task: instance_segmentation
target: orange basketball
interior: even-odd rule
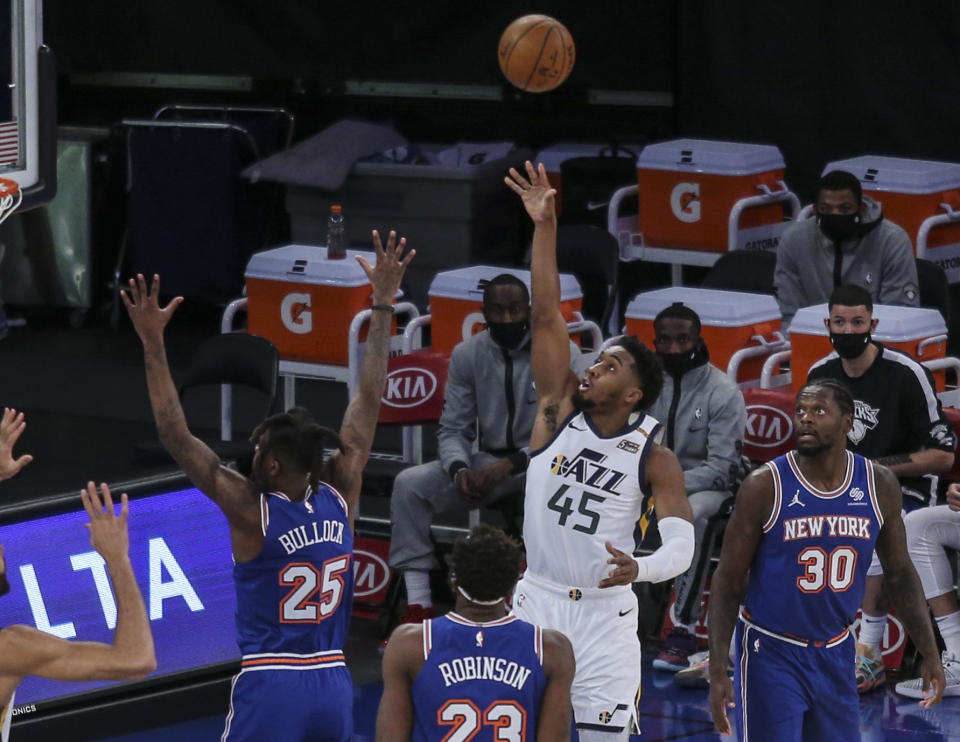
[[[552,90],[564,82],[574,66],[575,46],[572,37],[566,27],[554,18],[545,15],[531,14],[515,19],[505,30],[500,39],[498,50],[499,65],[506,78],[516,87],[527,92],[536,93]]]

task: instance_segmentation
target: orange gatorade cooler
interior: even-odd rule
[[[874,304],[872,317],[878,320],[877,329],[871,337],[887,346],[904,351],[919,361],[926,361],[944,357],[946,353],[947,329],[943,318],[939,311],[932,309]],[[825,303],[799,309],[795,315],[790,328],[792,386],[795,394],[805,382],[810,368],[816,361],[834,351],[823,319],[828,318],[828,305]],[[938,391],[944,391],[944,371],[934,372],[934,377]]]
[[[430,302],[432,350],[449,354],[463,339],[483,329],[482,303],[484,286],[492,279],[503,272],[515,275],[530,288],[530,272],[525,270],[493,266],[479,265],[438,273],[431,283],[429,291]],[[574,313],[582,309],[582,293],[578,282],[574,276],[569,274],[560,274],[561,294],[561,310],[568,321],[575,321]]]
[[[775,192],[784,190],[784,159],[776,146],[690,139],[679,139],[645,146],[638,159],[639,222],[645,246],[682,248],[712,251],[728,251],[728,216],[738,200],[764,194],[763,187]],[[750,247],[775,247],[784,219],[783,207],[779,202],[746,209],[740,220],[740,230],[751,229]]]
[[[370,307],[372,302],[372,288],[362,268],[355,260],[355,255],[363,255],[372,266],[376,260],[374,253],[348,250],[346,259],[326,260],[326,248],[293,244],[256,253],[250,259],[245,272],[248,300],[248,326],[251,333],[267,338],[275,344],[282,359],[341,365],[348,365],[348,336],[350,323],[357,313]]]
[[[781,324],[781,315],[775,299],[769,295],[684,287],[671,287],[638,294],[629,304],[625,314],[627,333],[635,336],[653,349],[654,331],[653,321],[658,313],[675,302],[680,302],[697,313],[701,322],[701,334],[710,353],[710,362],[725,372],[731,356],[739,349],[762,344],[754,336],[762,336],[767,344],[776,342]],[[750,358],[740,365],[739,382],[759,379],[765,357]]]
[[[588,157],[592,158],[610,155],[623,158],[634,157],[636,153],[641,151],[642,145],[619,145],[615,153],[611,153],[612,145],[608,144],[561,142],[545,148],[537,153],[533,162],[535,166],[542,162],[545,167],[551,186],[556,189],[556,207],[558,217],[562,215],[563,193],[563,186],[561,174],[562,164],[568,160],[576,158]],[[606,210],[607,204],[603,203],[597,207]],[[628,181],[621,185],[631,185]]]
[[[952,221],[948,215],[951,210],[960,210],[960,164],[954,163],[867,155],[828,163],[823,174],[835,170],[846,170],[861,180],[863,191],[882,204],[884,216],[905,229],[916,249],[921,249],[918,240],[921,226],[929,217],[942,216],[944,223],[932,228],[924,241],[930,251],[918,256],[927,258],[943,267],[951,283],[960,282],[960,213]]]

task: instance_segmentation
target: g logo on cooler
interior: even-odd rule
[[[699,221],[701,217],[700,187],[698,183],[685,183],[681,182],[674,187],[670,196],[670,204],[672,212],[679,221],[686,223],[693,223]]]
[[[285,328],[294,334],[306,334],[312,332],[312,314],[310,310],[311,296],[306,293],[290,293],[283,298],[280,308],[280,318]]]

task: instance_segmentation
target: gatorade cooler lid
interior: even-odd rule
[[[375,265],[376,257],[373,252],[347,250],[347,258],[335,260],[326,260],[326,247],[292,244],[256,253],[249,260],[245,270],[245,278],[277,280],[298,283],[344,287],[348,288],[369,285],[369,281],[361,266],[355,260],[355,256],[363,256],[371,265]]]
[[[540,150],[535,156],[534,164],[542,162],[549,173],[559,171],[561,163],[572,158],[585,157],[595,157],[606,156],[613,148],[613,143],[590,143],[560,142]],[[630,151],[636,155],[642,150],[643,144],[617,144],[616,157],[630,158]]]
[[[529,290],[530,286],[530,272],[522,269],[480,265],[467,267],[438,273],[431,282],[428,293],[431,298],[468,299],[482,302],[483,286],[480,282],[485,282],[503,273],[511,274],[523,281]],[[581,288],[576,278],[570,274],[560,274],[561,302],[582,298]]]
[[[877,328],[871,337],[881,342],[898,342],[904,340],[927,338],[948,333],[945,322],[939,311],[934,309],[875,304],[873,308],[872,317],[878,320]],[[799,309],[790,325],[791,336],[797,333],[827,337],[829,333],[824,324],[824,319],[828,317],[828,304],[825,303]]]
[[[862,156],[828,163],[822,174],[837,170],[845,170],[856,176],[867,190],[886,191],[911,194],[925,194],[960,188],[960,164],[947,162],[921,160],[869,155]]]
[[[638,168],[726,175],[745,175],[782,169],[786,166],[781,153],[777,146],[756,144],[690,139],[679,139],[646,145],[638,158]]]
[[[677,286],[638,294],[628,305],[625,316],[630,319],[653,320],[659,312],[676,302],[680,302],[697,313],[703,325],[722,327],[736,327],[780,319],[780,310],[773,296],[762,294],[682,287]]]

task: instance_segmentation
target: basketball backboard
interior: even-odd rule
[[[6,55],[0,54],[0,81],[6,81],[7,92],[0,91],[0,176],[17,181],[24,194],[22,209],[40,205],[50,200],[56,191],[56,137],[55,70],[52,52],[42,43],[42,0],[0,0],[0,41],[9,51]]]

